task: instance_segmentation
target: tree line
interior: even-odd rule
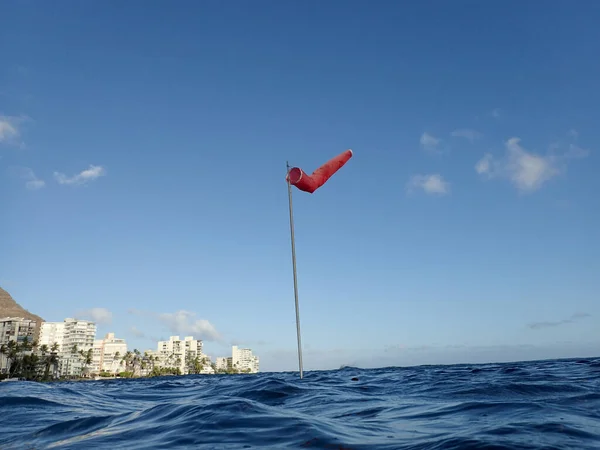
[[[0,346],[0,354],[6,358],[8,370],[7,374],[0,374],[0,378],[21,378],[36,381],[46,381],[52,379],[58,368],[59,361],[58,352],[59,345],[55,342],[50,348],[46,344],[39,346],[36,341],[30,342],[27,337],[21,342],[10,341]]]
[[[5,356],[7,362],[8,372],[0,375],[0,380],[4,378],[15,378],[33,381],[48,381],[59,378],[64,379],[71,379],[88,378],[95,374],[101,377],[118,377],[125,378],[152,377],[170,375],[182,375],[180,357],[175,354],[168,355],[161,364],[158,356],[152,355],[147,352],[142,353],[138,350],[128,351],[122,356],[118,351],[113,356],[110,366],[110,371],[102,371],[93,374],[90,367],[93,362],[93,349],[81,350],[76,345],[72,346],[63,361],[67,366],[66,370],[70,375],[59,377],[59,344],[55,343],[50,347],[44,344],[39,346],[36,340],[31,342],[26,338],[21,342],[11,341],[0,346],[0,354]],[[188,374],[198,374],[203,373],[205,366],[210,365],[215,373],[226,374],[248,373],[250,370],[239,370],[235,368],[230,368],[223,370],[217,370],[216,365],[209,360],[195,355],[191,354],[186,358],[184,366]],[[68,364],[76,363],[75,369],[69,368]]]

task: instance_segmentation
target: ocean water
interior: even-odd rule
[[[202,449],[284,448],[345,449],[600,449],[600,359],[588,359],[480,365],[431,366],[361,370],[353,368],[321,372],[308,372],[302,381],[293,373],[223,376],[197,376],[59,383],[0,382],[0,449]]]

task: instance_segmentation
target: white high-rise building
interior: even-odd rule
[[[41,326],[40,333],[40,338],[39,345],[46,345],[50,350],[54,344],[58,344],[58,353],[62,352],[62,347],[64,338],[65,322],[43,322]]]
[[[59,356],[59,373],[63,376],[67,376],[80,375],[85,365],[84,358],[78,353],[81,351],[86,352],[94,347],[94,343],[96,332],[96,324],[90,321],[68,318],[61,322],[47,322],[43,323],[40,337],[40,341],[51,347],[57,341],[60,347]],[[62,340],[59,339],[62,333]]]
[[[108,333],[104,339],[94,341],[93,354],[93,361],[91,369],[93,373],[108,372],[114,374],[120,371],[121,367],[120,363],[122,358],[127,352],[127,345],[125,339],[115,338],[114,333]]]
[[[257,373],[259,372],[259,357],[253,354],[251,349],[242,349],[237,346],[232,346],[232,367],[242,372]]]
[[[206,357],[202,354],[203,344],[202,340],[195,340],[192,336],[188,336],[181,340],[179,336],[171,336],[168,341],[159,341],[157,347],[157,353],[159,354],[162,367],[168,367],[179,368],[182,374],[188,374],[188,362],[195,359],[197,357],[203,359]]]
[[[232,367],[232,358],[230,357],[217,357],[216,360],[216,366],[217,370],[226,370]]]

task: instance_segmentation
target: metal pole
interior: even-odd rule
[[[290,168],[289,163],[286,162],[288,178],[287,176],[289,206],[290,222],[291,245],[294,289],[295,301],[296,323],[297,332],[298,354],[299,370],[300,378],[303,379],[302,343],[301,342],[300,319],[299,310],[298,289],[295,247],[295,242],[292,199],[292,189],[289,177]]]

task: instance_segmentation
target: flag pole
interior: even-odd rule
[[[290,227],[292,262],[293,271],[294,291],[295,301],[296,323],[297,333],[298,353],[299,373],[301,380],[303,376],[302,346],[301,341],[300,320],[299,309],[297,273],[296,263],[295,242],[294,225],[293,216],[292,193],[292,189],[289,177],[290,167],[288,162],[286,162],[287,170],[288,197],[289,203]]]

